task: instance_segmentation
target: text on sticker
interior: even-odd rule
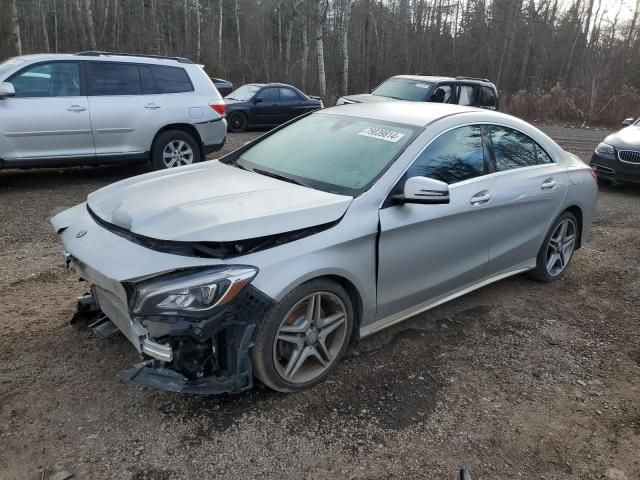
[[[378,139],[394,143],[398,142],[401,139],[405,136],[405,134],[384,129],[373,127],[368,127],[357,134],[359,135]]]

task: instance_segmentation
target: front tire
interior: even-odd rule
[[[245,131],[247,127],[248,123],[247,117],[244,113],[240,112],[233,112],[229,114],[227,119],[228,131],[235,133],[241,133]]]
[[[180,130],[168,130],[159,135],[152,150],[152,162],[155,170],[159,170],[201,162],[202,156],[199,143],[192,135]]]
[[[344,354],[348,346],[354,322],[354,317],[352,301],[343,287],[329,279],[317,279],[297,287],[271,308],[264,317],[257,335],[252,355],[255,375],[261,382],[272,389],[282,392],[294,392],[308,388],[320,382],[333,370]]]
[[[555,281],[563,274],[572,259],[579,236],[578,222],[575,216],[569,211],[565,211],[556,219],[545,238],[537,257],[537,264],[535,269],[530,273],[530,277],[536,280],[548,283]]]

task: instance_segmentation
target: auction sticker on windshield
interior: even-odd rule
[[[405,134],[389,130],[373,127],[368,127],[357,134],[359,135],[378,139],[394,143],[398,142],[401,139],[405,136]]]

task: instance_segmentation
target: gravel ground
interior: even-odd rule
[[[90,478],[95,479],[261,478],[374,479],[399,478],[453,479],[460,464],[469,465],[475,480],[524,479],[639,479],[640,470],[640,186],[602,186],[599,210],[590,243],[577,253],[564,279],[548,286],[515,276],[403,322],[354,346],[329,380],[309,391],[287,396],[258,388],[242,396],[201,398],[149,390],[117,380],[116,373],[138,360],[122,335],[103,340],[68,325],[75,299],[85,288],[63,269],[59,246],[47,221],[53,214],[84,200],[89,191],[146,170],[114,168],[0,172],[0,449],[0,479]],[[543,126],[549,134],[585,159],[607,132]],[[257,134],[230,135],[226,149],[236,148]]]

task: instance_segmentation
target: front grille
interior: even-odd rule
[[[626,150],[622,150],[618,152],[619,160],[623,162],[628,163],[640,165],[640,152]]]

